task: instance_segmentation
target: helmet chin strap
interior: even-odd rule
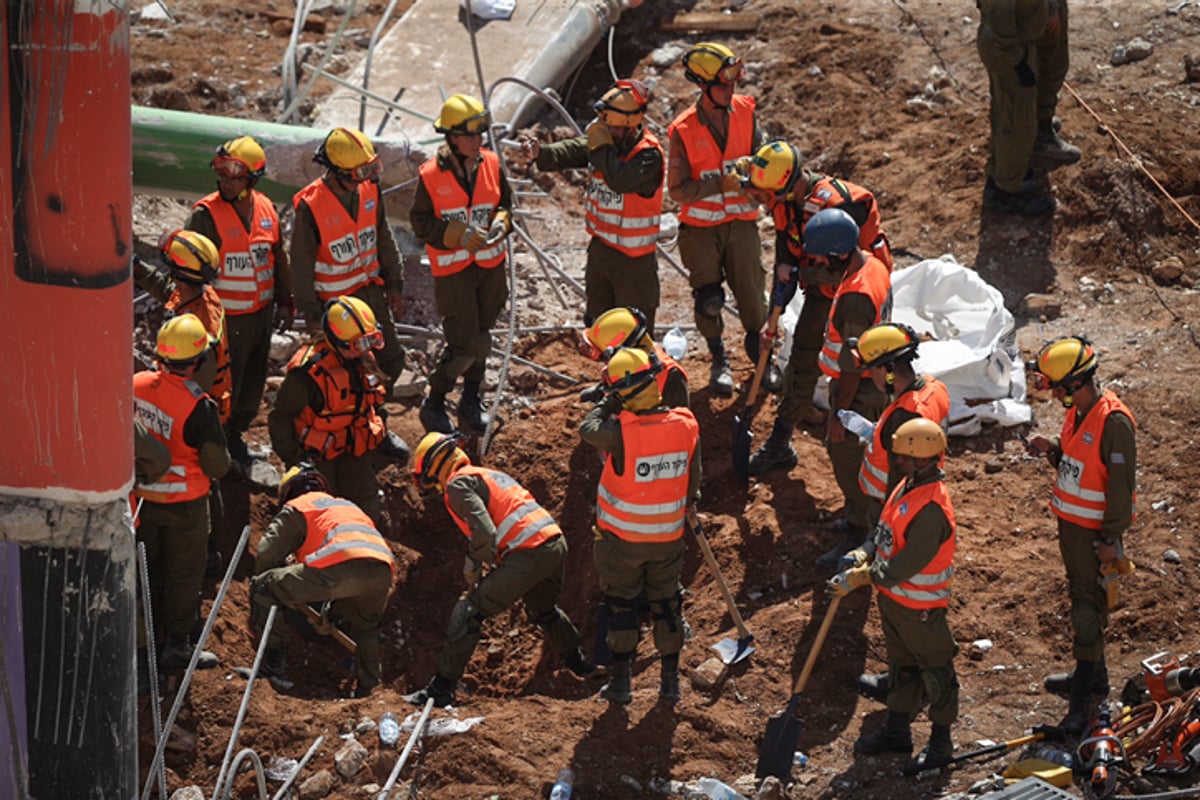
[[[895,392],[894,382],[895,380],[895,373],[893,364],[889,363],[887,366],[886,377],[886,392],[889,402],[894,398]]]
[[[704,94],[712,105],[719,110],[724,111],[729,109],[729,104],[722,105],[715,100],[711,93],[711,89],[717,84],[707,84],[704,89]]]

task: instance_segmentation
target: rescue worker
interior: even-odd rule
[[[1058,137],[1055,115],[1059,92],[1069,68],[1068,0],[977,0],[980,16],[976,47],[990,79],[990,135],[983,206],[988,211],[1034,217],[1053,212],[1056,206],[1054,198],[1042,191],[1031,168],[1031,162],[1053,167],[1078,163],[1082,151]]]
[[[273,325],[283,331],[291,326],[295,311],[291,290],[290,268],[276,208],[268,197],[254,188],[266,171],[266,155],[259,143],[250,136],[239,136],[219,146],[209,167],[217,174],[217,190],[197,201],[185,227],[206,236],[219,251],[218,272],[213,286],[223,305],[228,334],[231,388],[231,410],[226,426],[227,443],[234,461],[244,466],[250,463],[250,454],[243,436],[258,413],[266,382]]]
[[[638,347],[648,354],[653,353],[663,367],[655,377],[662,399],[662,403],[670,408],[691,407],[687,373],[651,336],[647,319],[637,308],[614,308],[601,314],[584,332],[580,350],[590,360],[607,362],[621,347]],[[582,391],[581,399],[587,402],[598,402],[604,398],[604,383]]]
[[[1027,367],[1036,387],[1051,389],[1054,398],[1067,409],[1060,435],[1053,438],[1038,434],[1029,437],[1030,452],[1045,456],[1058,471],[1050,508],[1057,517],[1059,547],[1068,578],[1075,667],[1070,673],[1047,676],[1046,689],[1069,697],[1069,712],[1060,725],[1070,733],[1079,733],[1087,722],[1092,694],[1106,695],[1109,687],[1105,655],[1105,632],[1108,622],[1107,580],[1115,580],[1114,568],[1124,557],[1124,535],[1135,518],[1137,453],[1135,420],[1129,409],[1111,390],[1098,385],[1095,375],[1099,360],[1094,348],[1083,335],[1059,339],[1046,345]]]
[[[770,210],[775,226],[775,280],[780,283],[782,303],[788,305],[799,287],[804,293],[804,302],[792,333],[792,344],[772,432],[766,441],[750,456],[749,474],[759,476],[775,469],[790,469],[797,464],[797,455],[790,442],[795,427],[813,413],[813,395],[821,370],[817,360],[824,341],[824,331],[832,301],[842,276],[820,260],[804,253],[804,224],[823,208],[839,208],[847,212],[859,226],[859,248],[873,254],[891,271],[894,265],[889,243],[881,227],[879,211],[874,195],[863,187],[806,169],[799,149],[780,139],[765,143],[754,155],[749,172],[749,195]]]
[[[305,604],[323,603],[322,622],[340,627],[355,644],[354,665],[356,684],[351,697],[366,697],[381,680],[382,665],[379,632],[387,605],[396,564],[389,546],[365,512],[350,500],[333,496],[323,473],[304,461],[290,468],[279,485],[281,509],[268,525],[259,544],[251,584],[252,626],[256,635],[261,636],[271,606],[278,604],[295,610]],[[263,677],[286,680],[286,654],[291,635],[287,623],[277,616],[269,637],[260,673]]]
[[[586,299],[584,326],[591,326],[605,311],[622,306],[636,307],[644,313],[649,336],[653,339],[660,294],[656,249],[660,226],[665,156],[656,135],[642,125],[651,95],[645,84],[636,80],[619,80],[592,106],[597,114],[582,136],[541,146],[536,139],[527,140],[527,149],[541,171],[556,171],[571,168],[589,168],[586,227],[590,236],[585,275]]]
[[[756,205],[743,191],[743,175],[737,167],[747,168],[749,158],[763,141],[755,117],[755,99],[734,93],[745,65],[726,45],[703,41],[689,49],[682,59],[686,79],[702,88],[698,102],[684,111],[669,125],[668,195],[680,205],[678,247],[693,292],[696,324],[712,355],[710,387],[715,394],[731,396],[735,385],[723,341],[725,292],[722,283],[727,283],[734,296],[745,335],[744,345],[751,362],[757,364],[761,345],[759,333],[768,319]],[[762,383],[768,391],[779,391],[781,378],[772,360]]]
[[[700,496],[699,426],[689,408],[664,406],[655,377],[661,366],[654,357],[637,348],[621,348],[609,360],[607,370],[609,395],[586,416],[580,427],[581,438],[607,454],[598,489],[593,551],[600,587],[609,610],[607,644],[613,656],[609,682],[601,691],[607,701],[623,706],[631,701],[631,671],[640,631],[637,609],[643,598],[652,613],[654,643],[661,657],[660,701],[673,705],[680,697],[678,662],[684,639],[680,582],[684,548],[682,538],[685,524],[695,525],[695,505]]]
[[[571,672],[582,677],[596,670],[580,649],[580,634],[569,617],[557,604],[565,578],[568,542],[554,519],[521,484],[503,472],[471,465],[456,436],[431,431],[419,443],[415,456],[413,479],[422,490],[440,494],[453,521],[469,542],[462,573],[467,587],[453,609],[447,630],[447,640],[438,657],[434,676],[426,687],[404,697],[419,706],[432,697],[437,708],[455,703],[455,685],[462,676],[481,637],[483,621],[512,607],[519,599],[524,601],[526,613],[541,629],[554,650]]]
[[[311,333],[320,332],[323,306],[336,297],[351,296],[365,302],[380,325],[383,343],[376,360],[386,379],[384,389],[390,394],[407,358],[396,336],[394,322],[403,316],[403,263],[390,226],[378,184],[381,168],[374,146],[361,131],[341,126],[329,132],[312,159],[326,168],[323,175],[300,190],[293,198],[295,214],[290,253],[295,302]]]
[[[140,371],[133,375],[134,419],[170,451],[170,468],[156,480],[144,474],[134,486],[134,495],[143,501],[137,524],[136,539],[145,546],[155,624],[163,632],[158,667],[165,672],[188,666],[193,652],[190,636],[199,619],[201,597],[210,529],[209,498],[211,483],[229,470],[230,460],[216,403],[194,379],[214,354],[208,332],[197,315],[186,313],[174,316],[162,325],[156,337],[157,370]],[[196,667],[213,668],[219,662],[214,654],[202,650]],[[144,625],[138,624],[139,662],[146,663]]]
[[[831,595],[844,596],[864,585],[875,586],[891,676],[887,697],[888,713],[883,727],[863,735],[853,744],[856,754],[912,753],[911,721],[927,697],[932,731],[927,744],[909,766],[909,771],[945,764],[954,756],[950,730],[958,715],[959,687],[953,661],[959,649],[947,623],[948,598],[953,577],[956,542],[955,516],[941,464],[946,447],[946,434],[936,422],[916,417],[897,428],[892,441],[892,453],[905,477],[895,488],[884,505],[874,537],[876,547],[873,559],[861,550],[859,561],[827,582]]]
[[[843,554],[865,539],[868,531],[868,497],[857,482],[865,445],[843,427],[836,411],[849,409],[872,421],[877,420],[887,402],[884,393],[873,384],[859,365],[850,347],[843,346],[848,340],[859,337],[871,326],[890,319],[892,303],[890,272],[882,261],[859,245],[859,227],[846,211],[828,207],[814,215],[804,227],[804,248],[807,255],[825,259],[829,268],[842,276],[831,304],[819,360],[820,369],[830,378],[829,395],[831,410],[827,422],[826,448],[833,466],[835,477],[845,499],[843,516],[834,522],[830,530],[842,539],[816,560],[819,567],[834,568]]]
[[[383,347],[385,338],[368,303],[356,297],[338,297],[328,302],[322,320],[324,341],[302,347],[292,356],[267,422],[273,449],[288,469],[306,460],[324,475],[331,493],[349,499],[377,521],[383,509],[371,454],[376,450],[403,465],[408,461],[408,445],[396,434],[387,430],[379,411],[385,397],[384,380],[377,368],[372,352]]]
[[[443,318],[444,346],[430,380],[429,394],[421,404],[419,419],[427,432],[453,433],[456,429],[445,408],[445,398],[461,377],[464,383],[457,413],[458,425],[470,434],[483,434],[490,421],[483,409],[481,389],[492,341],[490,332],[508,299],[508,281],[505,269],[506,238],[511,231],[512,192],[500,166],[498,154],[482,146],[484,133],[488,130],[491,115],[481,101],[467,94],[454,94],[444,102],[433,128],[445,136],[445,142],[422,167],[409,219],[416,237],[425,244],[433,276],[437,311]]]

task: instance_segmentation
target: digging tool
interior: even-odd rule
[[[806,686],[816,660],[829,631],[842,597],[834,597],[830,602],[805,664],[793,688],[793,692],[785,710],[769,720],[760,749],[756,773],[758,779],[771,775],[785,782],[789,781],[794,753],[803,727],[797,713],[800,697]]]
[[[947,761],[930,765],[915,765],[915,762],[906,765],[902,773],[906,776],[912,776],[924,771],[946,767],[958,763],[979,758],[994,756],[1014,748],[1047,738],[1045,732],[1039,732],[981,748],[955,756]]]
[[[740,661],[754,652],[753,642],[754,636],[747,628],[721,572],[709,542],[698,521],[689,523],[689,527],[699,543],[705,558],[717,581],[731,616],[740,635],[737,642],[727,636],[711,647],[718,652],[724,664],[731,665]]]
[[[749,463],[751,451],[752,434],[750,430],[754,407],[768,363],[771,357],[774,339],[777,333],[779,319],[783,310],[782,293],[779,288],[782,284],[778,280],[776,290],[773,294],[773,303],[766,334],[767,346],[761,347],[754,375],[744,409],[740,415],[735,415],[735,425],[732,452],[734,474],[744,487],[749,481]]]
[[[316,611],[306,603],[300,604],[300,609],[308,619],[314,630],[323,635],[330,635],[351,653],[356,653],[357,647],[355,642],[342,631],[330,622],[328,618]]]

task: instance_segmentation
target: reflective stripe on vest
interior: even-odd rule
[[[223,200],[217,192],[209,194],[194,205],[207,210],[219,234],[220,244],[221,268],[214,285],[227,313],[233,315],[254,313],[264,307],[274,299],[274,247],[280,240],[279,222],[275,206],[264,194],[252,189],[253,206],[249,233],[245,228],[242,218],[232,203]]]
[[[824,341],[818,359],[822,371],[833,380],[839,379],[841,374],[838,361],[843,345],[841,334],[833,323],[840,299],[847,294],[864,294],[870,301],[875,310],[871,326],[890,319],[892,302],[890,274],[884,264],[873,256],[867,254],[864,265],[855,272],[844,277],[837,289],[825,327]],[[869,373],[864,371],[862,376],[866,377]]]
[[[196,315],[209,335],[215,342],[216,371],[212,388],[209,394],[217,404],[221,422],[227,422],[231,413],[232,386],[231,358],[229,353],[228,336],[225,324],[225,310],[220,298],[213,286],[205,286],[203,291],[196,299],[184,304],[178,290],[173,293],[163,306],[174,315],[189,313]]]
[[[206,394],[195,382],[167,372],[143,371],[133,375],[134,418],[143,424],[149,433],[169,449],[171,456],[171,467],[156,483],[135,485],[134,494],[151,502],[165,504],[178,503],[203,497],[210,492],[211,482],[200,466],[199,452],[184,441],[184,429],[186,422]]]
[[[956,545],[956,528],[954,512],[944,481],[935,481],[905,492],[905,484],[901,483],[895,489],[882,510],[875,534],[877,548],[876,560],[886,564],[906,546],[908,526],[923,508],[932,503],[940,506],[951,527],[951,535],[943,542],[930,562],[916,575],[891,588],[876,585],[877,590],[908,608],[923,609],[947,606],[954,571],[953,562]]]
[[[287,505],[292,507],[304,515],[306,527],[306,538],[295,554],[297,560],[314,569],[326,568],[355,559],[370,559],[387,563],[394,574],[395,564],[391,550],[367,514],[351,501],[334,497],[322,492],[310,492],[288,501]]]
[[[366,372],[359,361],[350,362],[358,372],[358,381],[352,380],[349,368],[325,342],[301,348],[289,360],[287,370],[299,369],[305,372],[321,392],[324,406],[319,413],[307,405],[293,421],[297,437],[305,449],[320,454],[323,459],[330,460],[347,453],[359,457],[378,447],[386,434],[384,423],[376,411],[385,398],[385,390],[376,376]]]
[[[711,132],[700,117],[698,107],[693,105],[678,116],[671,124],[669,131],[670,135],[678,134],[685,147],[692,180],[702,180],[723,175],[731,169],[738,158],[752,156],[755,100],[745,95],[734,95],[730,105],[725,149],[721,152]],[[757,205],[741,191],[710,195],[692,203],[683,203],[679,215],[680,223],[701,227],[709,227],[735,219],[756,220],[758,211]]]
[[[379,274],[377,231],[379,216],[379,190],[375,183],[368,181],[357,185],[356,196],[358,203],[356,216],[352,217],[322,178],[314,181],[305,187],[294,197],[293,204],[297,208],[302,200],[308,206],[319,232],[319,240],[314,265],[314,288],[319,299],[323,302],[338,296],[348,295],[371,282],[382,283]]]
[[[1103,432],[1107,417],[1114,412],[1124,413],[1136,427],[1135,419],[1123,402],[1110,390],[1105,389],[1093,407],[1089,409],[1081,424],[1076,428],[1079,412],[1077,406],[1070,409],[1065,417],[1061,435],[1063,454],[1058,467],[1058,473],[1050,508],[1058,517],[1090,530],[1101,530],[1107,505],[1108,466],[1104,463],[1100,449]]]
[[[492,221],[501,198],[501,176],[498,156],[491,150],[481,149],[482,160],[476,170],[473,190],[470,198],[453,172],[439,168],[437,156],[424,162],[419,169],[419,174],[439,219],[446,221],[455,220],[487,232]],[[483,268],[494,268],[502,262],[505,254],[505,241],[502,237],[496,244],[485,246],[473,254],[465,248],[443,249],[427,244],[426,250],[434,278],[460,273],[473,263]]]
[[[589,234],[622,253],[634,258],[649,254],[655,250],[660,228],[662,197],[662,175],[654,194],[648,198],[634,192],[624,193],[616,192],[608,186],[599,170],[594,170],[590,176],[587,191],[587,207],[586,227]],[[643,151],[654,149],[662,155],[660,143],[653,133],[646,130],[629,153],[620,158],[627,164]]]
[[[495,544],[498,562],[508,553],[515,550],[536,548],[548,540],[563,534],[561,529],[553,518],[522,485],[505,473],[481,467],[467,465],[457,470],[450,476],[449,481],[459,476],[477,476],[485,482],[488,492],[487,510],[495,528]],[[446,507],[459,528],[467,538],[471,538],[470,526],[453,511],[448,497],[444,497]]]
[[[670,541],[680,538],[683,532],[690,466],[698,440],[699,427],[692,412],[686,408],[674,408],[667,412],[644,414],[622,411],[619,416],[624,453],[623,471],[617,474],[611,453],[607,456],[597,492],[597,526],[627,541],[644,542]]]
[[[874,428],[874,434],[864,453],[858,479],[860,489],[869,496],[882,502],[886,495],[889,470],[889,453],[882,443],[883,432],[889,418],[896,410],[903,409],[935,422],[945,430],[950,406],[949,394],[944,384],[931,376],[926,375],[924,386],[916,390],[909,390],[902,393],[884,410]]]

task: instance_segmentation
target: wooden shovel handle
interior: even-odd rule
[[[740,638],[744,639],[748,638],[750,634],[736,606],[735,601],[721,573],[713,552],[705,534],[699,524],[694,524],[691,528],[699,543],[706,560],[716,579],[739,634]]]
[[[830,602],[819,630],[800,675],[793,689],[793,695],[799,694],[803,692],[814,667],[816,659],[822,647],[830,628],[836,611],[842,598],[836,595]]]
[[[747,407],[754,405],[764,376],[767,364],[771,356],[774,339],[777,333],[779,318],[783,310],[783,306],[773,306],[768,323],[767,333],[772,343],[772,347],[761,348],[754,376],[747,399]]]
[[[330,635],[347,649],[351,654],[356,653],[357,646],[353,640],[336,626],[332,626]],[[312,623],[323,625],[327,622],[313,609],[306,603],[302,603],[299,607]]]

